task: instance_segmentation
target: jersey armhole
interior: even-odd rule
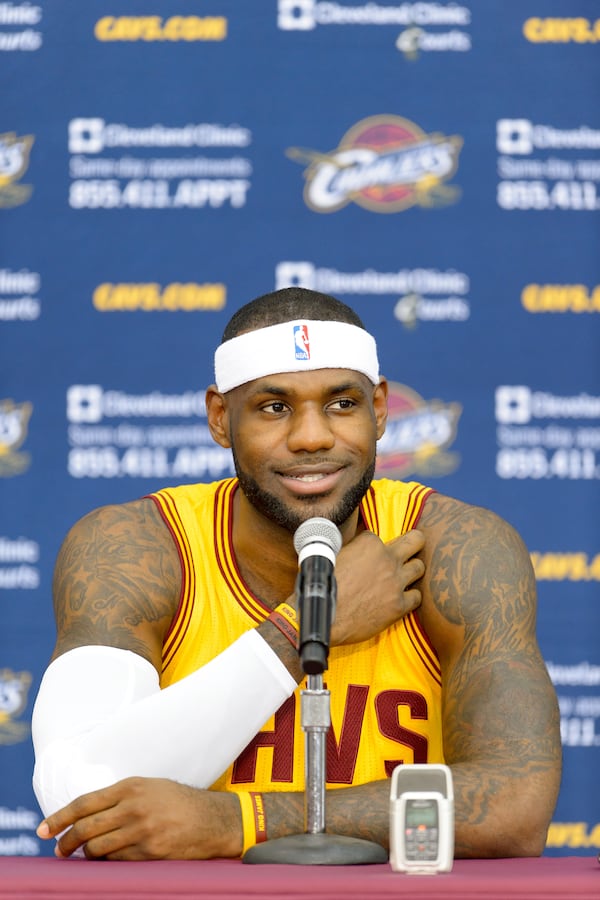
[[[185,563],[181,543],[178,539],[174,523],[167,511],[166,500],[164,494],[157,495],[152,493],[148,498],[153,501],[162,519],[170,534],[178,554],[181,576],[181,585],[177,608],[163,640],[163,662],[165,651],[170,639],[174,633],[178,628],[184,612],[184,599],[188,596],[189,586],[188,568]]]

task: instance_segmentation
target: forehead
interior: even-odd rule
[[[261,394],[270,393],[281,396],[289,396],[298,397],[338,393],[351,390],[371,395],[373,386],[367,377],[361,373],[351,369],[316,369],[306,372],[280,373],[266,376],[254,380],[235,389],[232,393],[239,392],[240,396],[249,398]]]

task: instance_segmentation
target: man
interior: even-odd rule
[[[303,765],[298,693],[303,677],[295,644],[295,584],[298,562],[292,536],[304,520],[320,515],[337,523],[344,541],[336,563],[338,596],[326,682],[331,692],[332,725],[327,737],[327,830],[388,844],[389,774],[400,762],[447,762],[455,778],[456,856],[475,857],[540,855],[560,784],[560,753],[557,704],[535,637],[535,584],[528,553],[513,528],[490,512],[440,495],[419,484],[374,480],[376,442],[386,429],[387,383],[379,374],[375,343],[353,311],[332,297],[290,287],[254,300],[234,314],[215,357],[216,382],[206,393],[208,422],[215,442],[232,450],[238,479],[166,489],[136,502],[98,509],[82,519],[68,534],[57,560],[54,589],[58,642],[35,704],[33,734],[36,752],[35,789],[46,818],[37,830],[41,837],[58,837],[57,854],[119,859],[236,857],[259,840],[304,832]]]

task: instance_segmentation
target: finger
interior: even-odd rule
[[[88,793],[80,796],[64,807],[44,819],[37,828],[37,834],[40,838],[45,839],[56,836],[79,820],[102,810],[113,807],[117,801],[108,788]]]
[[[406,578],[406,584],[409,585],[418,580],[424,575],[425,569],[425,565],[423,561],[416,557],[412,557],[403,565],[403,572]]]
[[[135,846],[128,846],[120,850],[108,854],[102,858],[112,861],[141,861],[148,860],[149,857],[141,851]]]
[[[378,535],[371,531],[366,530],[352,538],[352,539],[349,543],[344,545],[341,550],[339,556],[348,555],[351,553],[355,553],[358,547],[369,542],[375,542],[383,545],[383,543]]]
[[[50,816],[40,822],[36,830],[37,836],[42,839],[48,839],[54,837],[67,828],[72,825],[76,818],[74,811],[72,809],[73,804],[69,804]]]
[[[87,841],[84,846],[84,852],[87,859],[141,859],[145,858],[141,851],[131,844],[131,836],[124,828],[115,828],[115,829],[102,834]]]
[[[404,592],[404,601],[407,605],[405,615],[417,609],[421,604],[422,597],[421,593],[418,589],[414,588]]]
[[[87,844],[97,838],[118,830],[119,822],[117,807],[110,807],[85,816],[78,817],[71,827],[59,836],[55,850],[57,856],[68,857],[80,847],[84,847],[84,851]],[[103,855],[100,851],[98,855]]]
[[[58,839],[54,850],[55,856],[62,858],[66,858],[70,856],[77,850],[82,847],[87,857],[86,842],[98,833],[98,823],[94,826],[91,819],[80,819],[72,826],[65,831]]]
[[[425,542],[425,536],[419,529],[414,529],[393,539],[387,545],[399,553],[405,561],[423,549]]]
[[[118,824],[111,815],[100,814],[79,820],[58,839],[54,855],[65,858],[70,856],[81,847],[88,858],[102,858],[109,852],[119,849],[129,841],[124,837]]]

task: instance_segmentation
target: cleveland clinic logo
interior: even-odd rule
[[[316,27],[315,10],[315,5],[314,0],[278,0],[278,27],[283,30],[311,30]]]
[[[304,173],[305,180],[304,199],[308,207],[316,212],[327,213],[334,212],[353,202],[370,211],[380,213],[394,213],[416,206],[431,208],[456,202],[460,193],[458,187],[445,183],[455,174],[463,141],[459,136],[447,136],[437,133],[427,134],[411,121],[395,115],[378,115],[361,120],[346,133],[335,150],[326,152],[291,147],[286,154],[295,161],[309,164]]]
[[[73,153],[86,154],[99,153],[104,150],[105,142],[104,138],[105,126],[104,120],[100,118],[77,118],[70,121],[69,126],[69,152]]]

